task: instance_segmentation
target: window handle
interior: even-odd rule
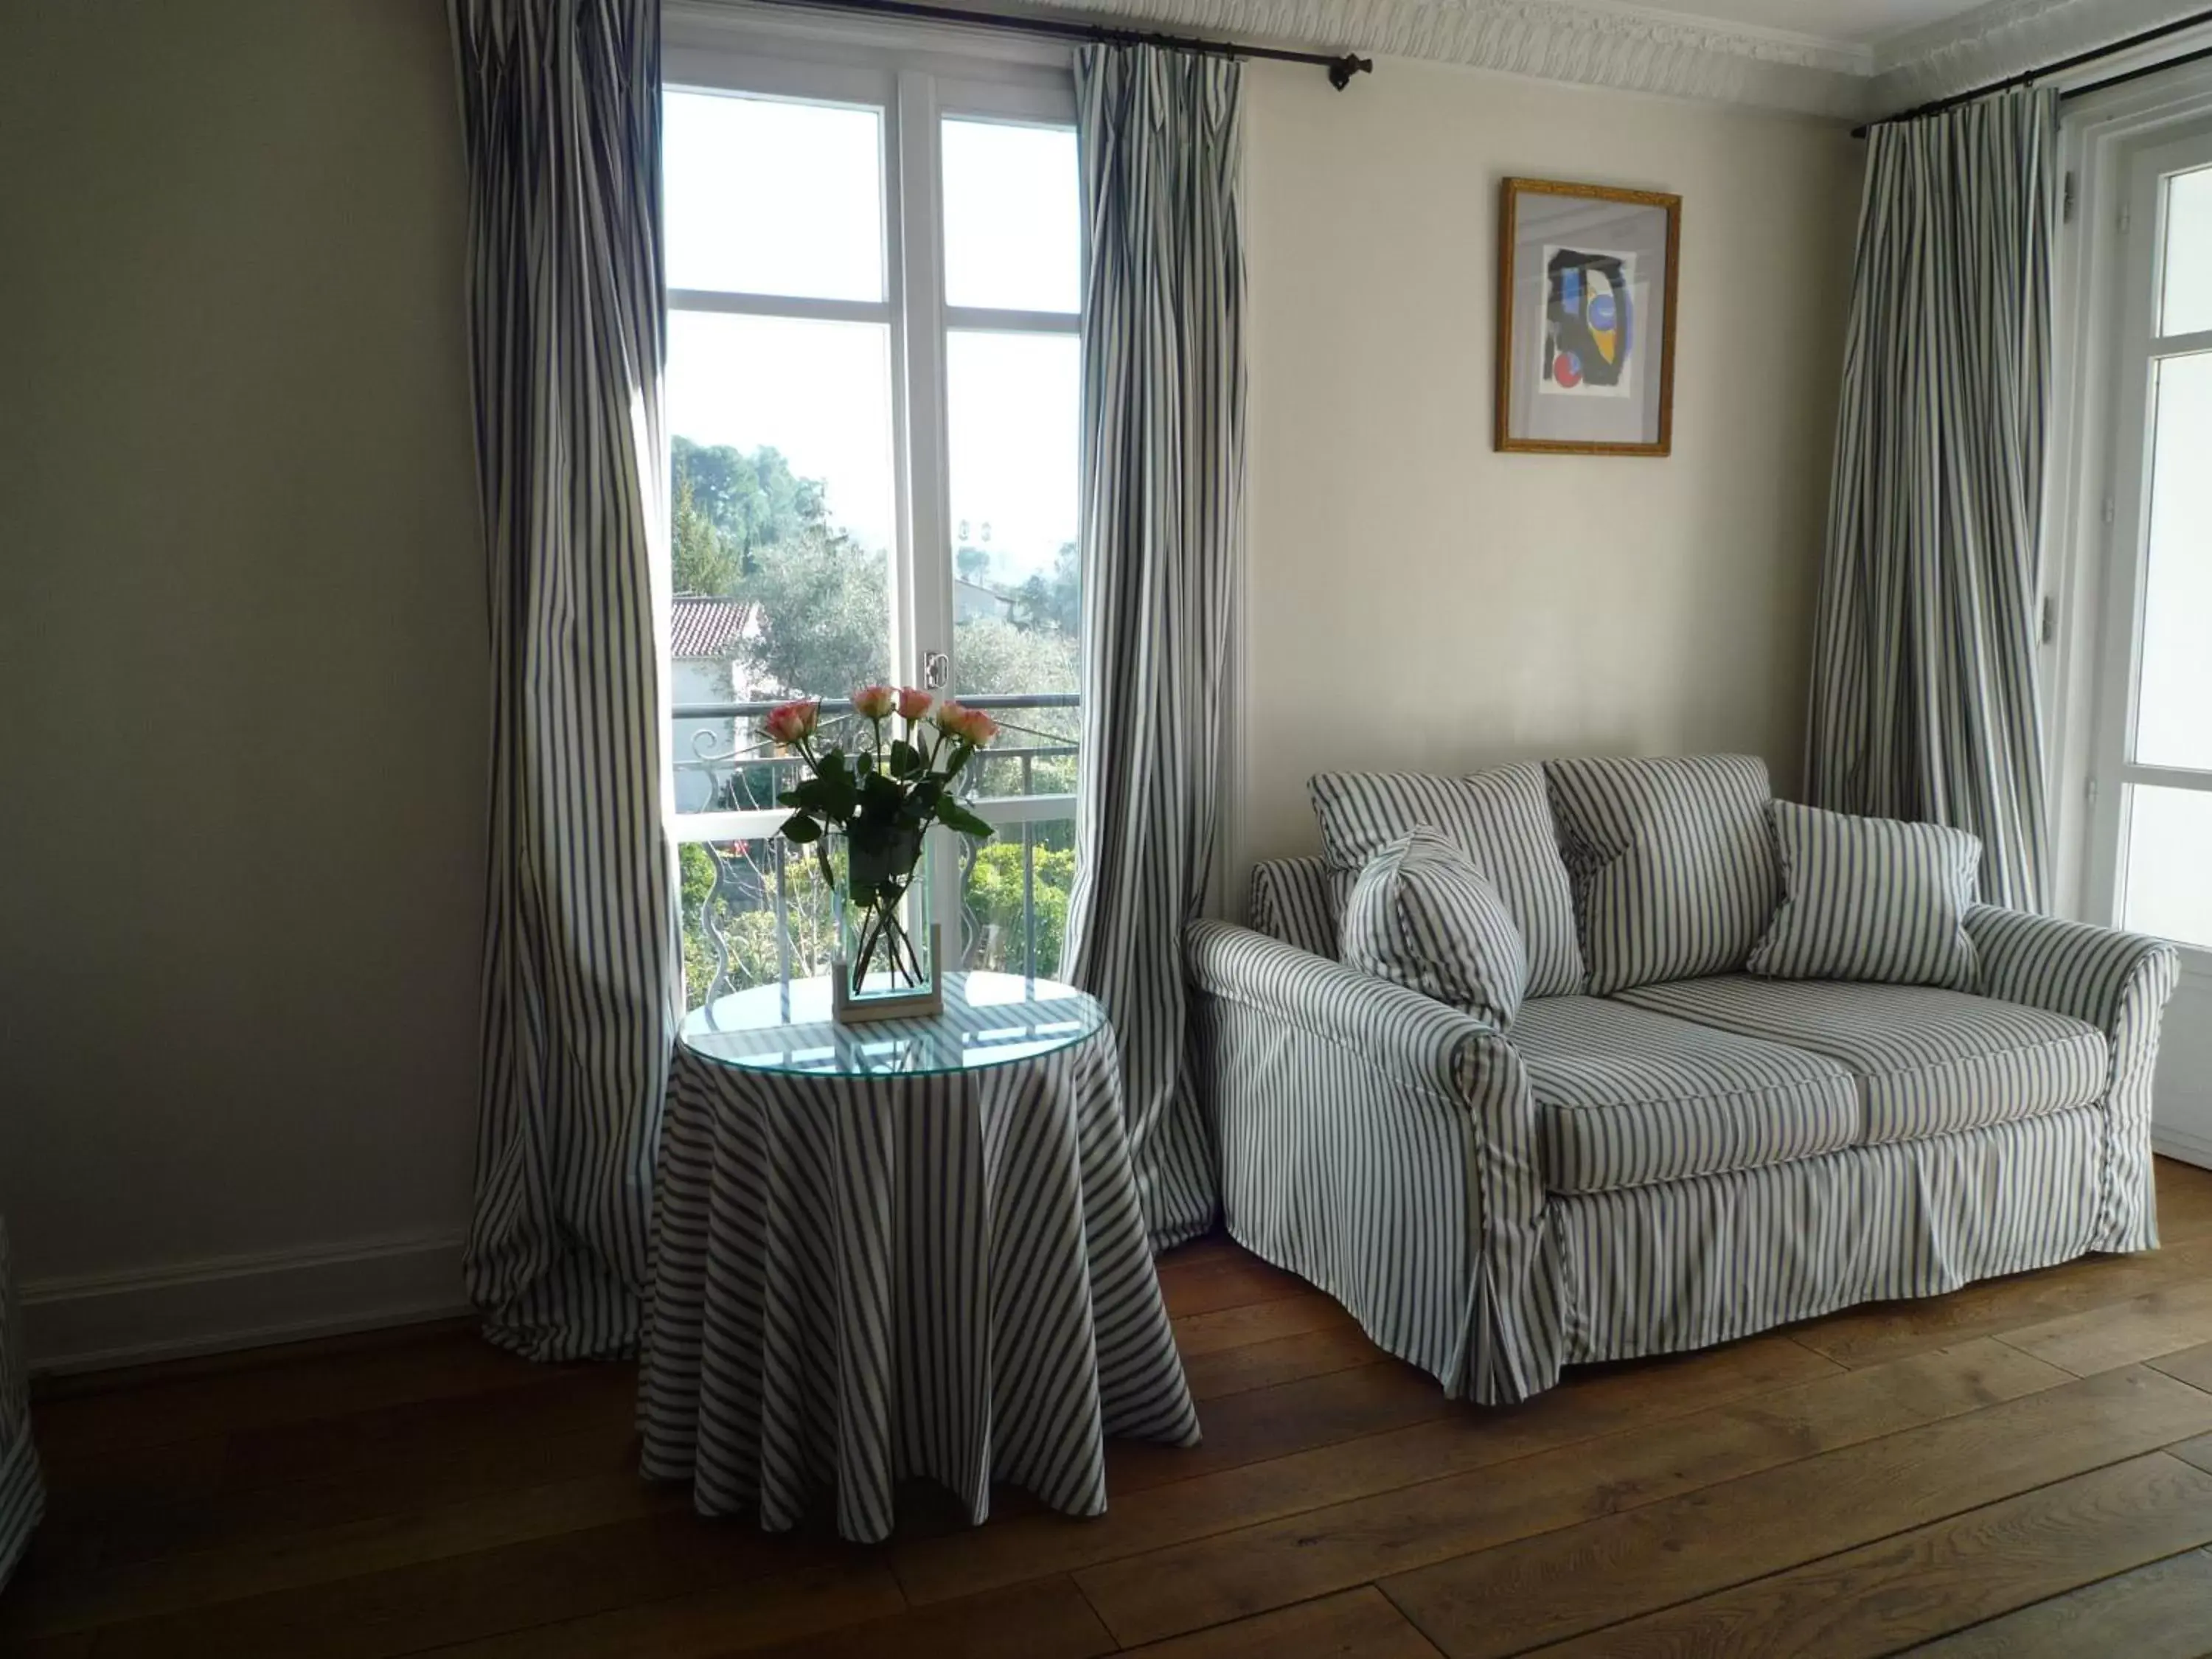
[[[945,652],[930,651],[923,653],[922,664],[924,689],[937,690],[945,689],[949,681],[949,658]]]

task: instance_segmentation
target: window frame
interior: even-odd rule
[[[951,306],[945,299],[940,123],[951,118],[1073,128],[1076,115],[1072,53],[1066,47],[1016,36],[979,37],[971,32],[676,3],[665,15],[663,80],[666,88],[873,106],[881,112],[884,300],[861,302],[670,289],[666,311],[888,323],[895,504],[890,577],[891,671],[901,684],[925,684],[924,658],[943,653],[948,689],[957,682],[950,462],[948,343],[953,331],[1054,334],[1080,339],[1081,313]],[[786,815],[780,809],[678,814],[674,809],[673,695],[664,708],[663,817],[674,845],[760,839],[774,836]],[[1078,797],[1069,793],[980,797],[969,804],[988,823],[1010,829],[1075,819]],[[943,829],[933,830],[933,911],[944,918],[959,915],[963,871]],[[658,638],[664,688],[673,684],[666,615]]]

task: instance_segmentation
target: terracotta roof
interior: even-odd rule
[[[750,602],[715,596],[678,594],[672,600],[671,656],[676,659],[696,658],[726,659],[733,653],[751,630],[755,607]]]

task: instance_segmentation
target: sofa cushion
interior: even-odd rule
[[[1765,811],[1771,793],[1764,761],[1740,755],[1662,758],[1592,757],[1547,763],[1565,860],[1570,872],[1590,994],[1741,969],[1772,917],[1777,893],[1776,866]]]
[[[1743,1037],[1603,999],[1564,997],[1525,1002],[1510,1039],[1526,1069],[1537,1111],[1539,1142],[1546,1184],[1555,1194],[1591,1193],[1784,1163],[1849,1146],[1856,1138],[1859,1112],[1850,1072],[1820,1054]]]
[[[1502,1031],[1510,1026],[1522,1002],[1527,969],[1522,937],[1495,889],[1457,847],[1434,830],[1422,826],[1386,845],[1372,857],[1356,879],[1346,905],[1342,927],[1343,962],[1470,1012]]]
[[[1858,817],[1775,800],[1768,807],[1784,894],[1771,923],[1746,965],[1754,975],[1789,979],[1828,979],[1942,987],[1966,992],[1978,988],[1978,961],[1963,920],[1975,896],[1982,843],[1970,833],[1941,825]]]
[[[1339,955],[1337,909],[1340,907],[1332,895],[1330,872],[1318,856],[1256,861],[1252,872],[1248,912],[1250,927],[1299,949],[1336,960]]]
[[[1862,1104],[1863,1140],[1869,1144],[1909,1141],[2040,1115],[2094,1102],[2104,1090],[2107,1063],[2106,1039],[2096,1028],[2066,1015],[1941,988],[1727,976],[1640,988],[1620,994],[1625,1002],[1745,1036],[1767,1039],[1830,1057],[1848,1067],[1856,1080]]]
[[[1560,860],[1541,766],[1533,763],[1508,766],[1465,777],[1381,774],[1320,774],[1309,783],[1340,911],[1357,874],[1382,846],[1424,824],[1454,842],[1498,890],[1522,936],[1528,961],[1528,995],[1542,996],[1580,992],[1584,978],[1566,872]]]

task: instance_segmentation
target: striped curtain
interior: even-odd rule
[[[1083,613],[1085,666],[1078,874],[1071,899],[1067,953],[1073,979],[1100,999],[1112,1017],[1123,1052],[1128,1128],[1146,1227],[1156,1249],[1205,1231],[1218,1207],[1212,1134],[1198,1105],[1188,1056],[1182,933],[1201,910],[1215,849],[1231,582],[1241,537],[1245,460],[1240,67],[1232,61],[1151,47],[1095,46],[1078,52],[1074,73],[1091,267],[1084,318]]]
[[[678,994],[670,861],[659,824],[660,726],[654,571],[665,551],[667,492],[662,456],[663,297],[659,249],[660,89],[659,0],[453,0],[471,205],[468,279],[479,477],[486,532],[493,689],[489,882],[476,1198],[465,1272],[492,1340],[538,1359],[615,1355],[634,1346],[647,1275],[652,1181]]]
[[[3,1589],[43,1512],[44,1495],[39,1464],[31,1439],[25,1354],[4,1220],[0,1220],[0,1587]]]
[[[2055,92],[2022,89],[1942,114],[1874,128],[1858,232],[1808,727],[1808,794],[1814,804],[1844,812],[1947,823],[1982,839],[1981,896],[2006,907],[2038,911],[2044,904],[2048,835],[2037,660],[2038,527],[2043,479],[2051,325],[2051,256],[2057,137]]]

